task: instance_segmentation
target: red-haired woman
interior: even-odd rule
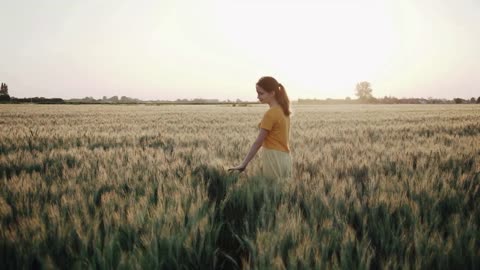
[[[258,151],[263,145],[262,158],[262,173],[264,177],[282,179],[286,179],[292,176],[292,163],[289,146],[290,120],[290,102],[284,87],[272,77],[267,76],[259,79],[256,85],[257,96],[258,100],[262,103],[268,104],[270,108],[264,115],[259,125],[260,130],[257,138],[242,163],[238,166],[228,169],[231,170],[237,170],[242,172]]]

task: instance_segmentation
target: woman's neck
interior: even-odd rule
[[[279,106],[279,103],[275,100],[274,100],[270,102],[269,105],[270,108],[277,106]]]

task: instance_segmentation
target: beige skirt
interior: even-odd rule
[[[262,167],[261,171],[263,176],[267,178],[270,178],[286,180],[292,177],[292,160],[290,154],[286,152],[265,148],[262,148]]]

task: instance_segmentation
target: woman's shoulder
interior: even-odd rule
[[[275,106],[273,107],[272,107],[267,110],[264,115],[264,119],[269,119],[273,121],[282,121],[287,118],[290,118],[284,114],[283,109],[279,106]]]
[[[272,117],[276,117],[274,116],[278,115],[278,111],[277,106],[276,106],[269,108],[266,112],[265,110],[264,116]]]

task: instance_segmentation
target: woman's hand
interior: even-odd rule
[[[269,131],[262,128],[261,128],[258,135],[256,140],[250,149],[249,153],[247,155],[241,165],[228,169],[228,171],[233,171],[237,170],[241,172],[243,172],[251,160],[255,155],[261,146],[262,146],[263,142],[267,136]]]
[[[238,165],[240,166],[233,167],[228,169],[228,171],[233,171],[238,170],[239,172],[243,172],[245,170],[246,166],[244,165]]]

